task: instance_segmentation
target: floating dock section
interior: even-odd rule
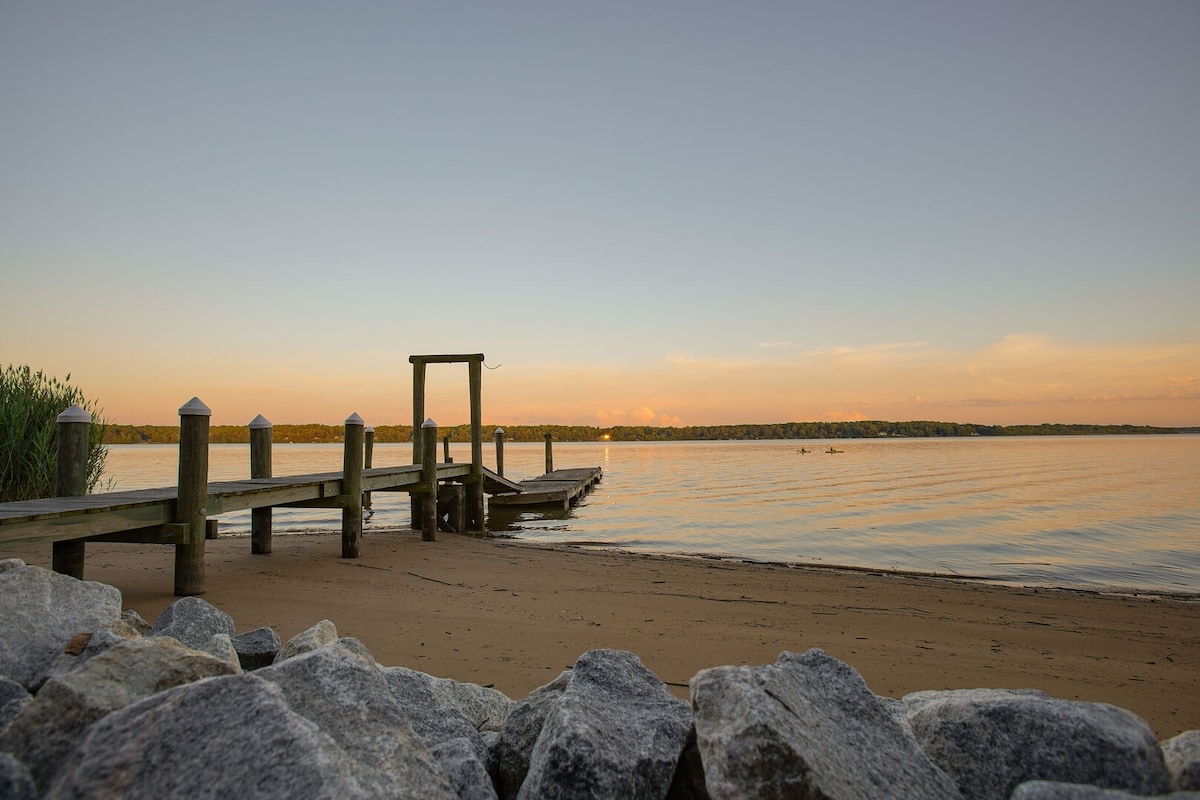
[[[492,495],[489,499],[489,504],[493,506],[502,505],[559,505],[566,509],[601,480],[602,470],[599,466],[585,468],[560,469],[518,483],[519,488],[516,492]]]

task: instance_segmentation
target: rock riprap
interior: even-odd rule
[[[32,690],[44,683],[52,665],[76,635],[95,631],[119,619],[121,612],[121,594],[116,588],[95,582],[83,581],[27,564],[18,559],[0,560],[0,652],[0,674]]]
[[[365,645],[325,619],[283,644],[269,627],[238,634],[233,620],[201,598],[184,598],[170,605],[151,626],[121,607],[120,591],[7,559],[0,561],[0,796],[8,800],[107,798],[460,798],[466,800],[565,798],[948,798],[1089,799],[1153,796],[1196,797],[1200,732],[1188,731],[1160,744],[1136,715],[1109,705],[1059,700],[1035,691],[970,690],[916,692],[901,699],[876,697],[853,667],[819,650],[782,653],[773,665],[706,668],[691,679],[691,705],[675,696],[632,652],[594,649],[549,683],[516,702],[497,690],[377,663]]]

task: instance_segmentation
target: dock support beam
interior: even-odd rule
[[[178,596],[201,595],[205,590],[205,552],[209,430],[211,411],[202,401],[195,397],[179,409],[180,421],[180,441],[176,508],[174,522],[187,525],[188,543],[175,545],[174,594]]]
[[[482,435],[482,413],[481,390],[483,356],[469,358],[470,414],[472,464],[470,478],[466,483],[467,497],[467,526],[469,531],[480,533],[485,531]]]
[[[251,479],[272,477],[272,461],[273,427],[270,421],[260,414],[249,423],[250,441],[250,475]],[[272,507],[251,509],[251,554],[270,554],[272,550]]]
[[[553,462],[552,439],[552,433],[544,433],[545,447],[545,474],[548,475],[554,471]]]
[[[57,416],[57,456],[56,495],[60,497],[81,496],[87,494],[88,457],[91,421],[91,415],[79,405],[73,405]],[[85,544],[84,540],[53,542],[52,567],[54,571],[82,580],[84,576]]]
[[[436,467],[437,423],[431,418],[425,420],[420,429],[423,459],[421,464],[422,470],[421,528],[423,541],[435,541],[438,524],[438,507],[437,499],[438,485]]]
[[[358,558],[360,554],[360,543],[362,531],[362,477],[364,458],[364,421],[356,412],[345,420],[344,466],[342,480],[342,558]]]

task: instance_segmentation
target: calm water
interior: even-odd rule
[[[1097,437],[1093,436],[809,441],[647,443],[556,443],[555,463],[559,468],[602,465],[605,479],[571,511],[496,509],[487,516],[490,531],[541,542],[577,542],[641,551],[732,556],[758,561],[796,562],[932,572],[1033,585],[1200,593],[1200,436]],[[134,445],[110,447],[107,472],[119,489],[173,485],[177,468],[175,446]],[[340,445],[275,445],[274,475],[340,470],[342,457]],[[275,509],[276,532],[340,529],[340,511]],[[377,493],[364,532],[408,527],[407,494]],[[210,452],[210,481],[248,477],[248,445],[216,445]],[[545,462],[542,444],[506,444],[506,475],[517,480],[542,473]],[[375,466],[410,463],[409,445],[376,445]],[[249,533],[249,512],[221,516],[224,532]],[[469,444],[451,445],[455,461],[469,461]],[[485,444],[485,465],[494,468],[494,450]],[[831,445],[844,452],[826,454]]]

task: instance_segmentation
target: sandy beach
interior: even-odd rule
[[[359,560],[341,560],[339,535],[275,536],[273,554],[252,556],[248,538],[225,537],[207,542],[207,601],[234,616],[239,632],[266,625],[285,640],[322,619],[334,621],[340,634],[361,639],[381,664],[407,666],[439,676],[492,686],[517,699],[552,679],[586,650],[602,647],[632,650],[683,698],[693,674],[712,665],[773,663],[781,651],[818,647],[857,668],[875,693],[897,697],[914,690],[954,688],[1037,688],[1058,697],[1111,703],[1142,715],[1162,739],[1200,726],[1200,602],[1149,596],[1130,597],[1071,591],[1023,589],[932,577],[639,554],[442,534],[437,542],[422,542],[417,533],[407,531],[366,536]],[[89,543],[85,578],[118,586],[128,606],[151,622],[172,600],[172,547]],[[50,567],[49,547],[0,551],[0,555]]]

